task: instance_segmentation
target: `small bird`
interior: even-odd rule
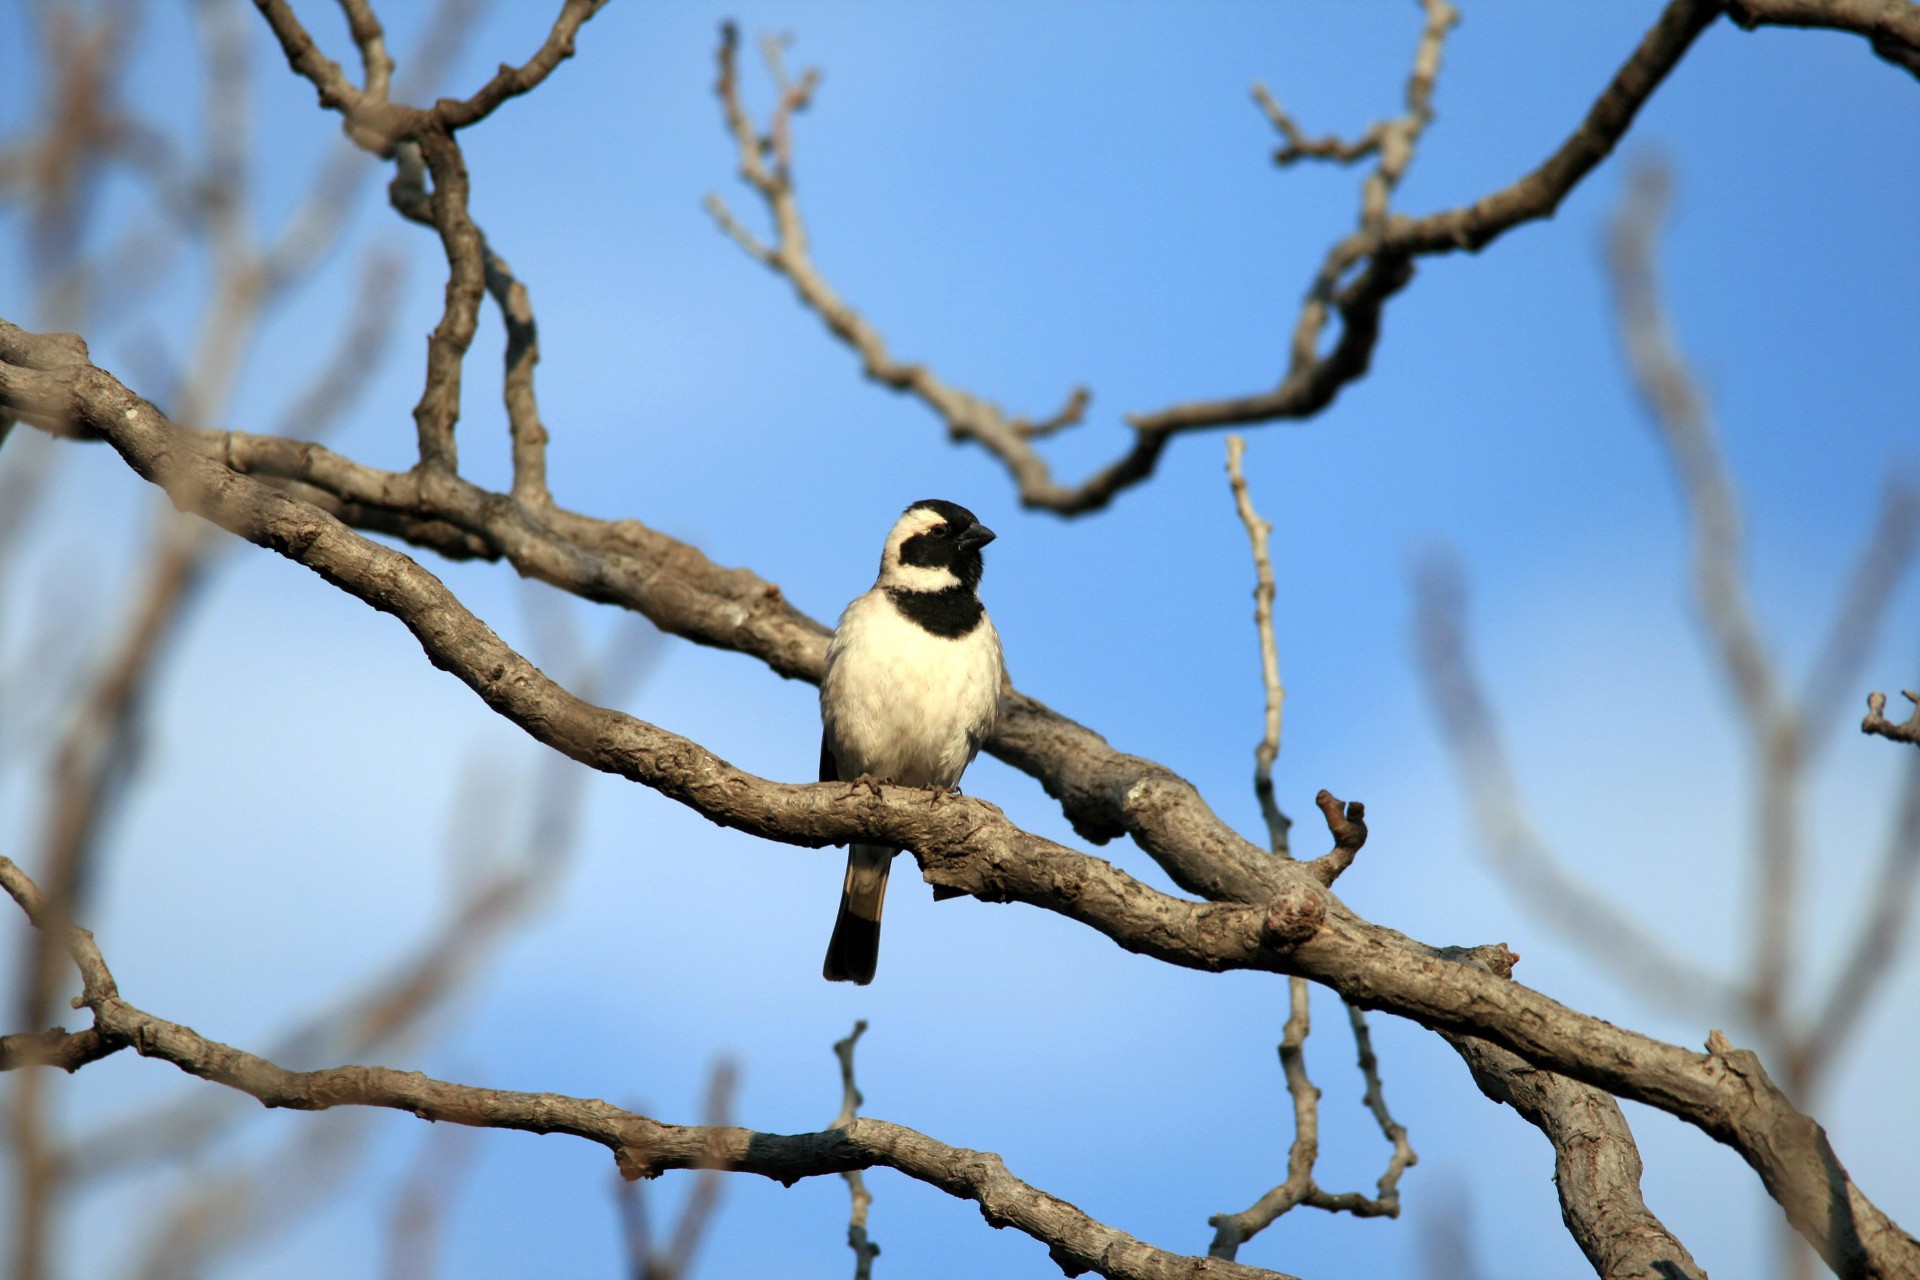
[[[1000,640],[976,593],[983,568],[981,548],[997,536],[964,507],[943,500],[923,500],[909,506],[888,533],[875,585],[846,606],[830,644],[820,694],[823,728],[820,781],[869,780],[911,786],[952,789],[995,728],[1004,673]],[[853,843],[849,855],[840,907],[822,971],[827,980],[868,984],[875,973],[882,906],[894,847]]]

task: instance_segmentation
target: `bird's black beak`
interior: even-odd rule
[[[975,523],[959,534],[956,539],[956,544],[962,552],[981,547],[995,540],[997,535],[989,528],[979,523]]]

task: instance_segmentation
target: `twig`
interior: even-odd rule
[[[1287,1179],[1241,1213],[1216,1215],[1208,1220],[1216,1230],[1209,1256],[1233,1260],[1240,1245],[1300,1204],[1363,1216],[1398,1216],[1397,1184],[1402,1171],[1417,1158],[1386,1108],[1363,1016],[1349,1005],[1366,1087],[1366,1102],[1396,1150],[1372,1200],[1354,1193],[1330,1194],[1319,1188],[1313,1174],[1318,1157],[1318,1102],[1321,1094],[1307,1075],[1303,1047],[1311,1029],[1308,983],[1298,976],[1289,978],[1290,1011],[1278,1050],[1287,1089],[1293,1101],[1295,1134],[1289,1153]],[[1272,852],[1289,858],[1288,835],[1291,822],[1276,805],[1271,771],[1280,746],[1284,689],[1280,681],[1272,614],[1275,591],[1269,547],[1270,523],[1260,518],[1253,505],[1242,467],[1245,444],[1240,436],[1227,437],[1227,469],[1237,512],[1248,534],[1256,571],[1255,620],[1261,649],[1266,729],[1255,751],[1254,788],[1267,824]],[[1309,865],[1309,871],[1329,887],[1350,864],[1367,837],[1363,804],[1344,805],[1323,788],[1315,798],[1336,841],[1335,850]]]
[[[1256,83],[1253,92],[1258,103],[1285,143],[1274,155],[1275,164],[1286,166],[1303,159],[1326,159],[1346,164],[1377,155],[1378,162],[1363,184],[1361,228],[1376,233],[1384,228],[1391,196],[1412,160],[1419,139],[1433,118],[1432,99],[1447,35],[1460,16],[1448,0],[1420,0],[1426,20],[1405,89],[1405,115],[1376,122],[1351,144],[1336,138],[1308,139],[1263,83]]]
[[[1894,722],[1885,716],[1886,694],[1876,692],[1868,695],[1869,712],[1860,726],[1863,733],[1881,736],[1894,741],[1920,745],[1920,693],[1904,690],[1902,695],[1914,704],[1915,709],[1905,722]]]
[[[1357,1053],[1357,1063],[1365,1083],[1363,1103],[1372,1114],[1392,1149],[1387,1166],[1377,1183],[1376,1198],[1379,1203],[1399,1208],[1397,1185],[1405,1170],[1418,1163],[1418,1156],[1411,1146],[1406,1129],[1394,1120],[1388,1108],[1365,1014],[1359,1006],[1349,1002],[1346,1006]]]
[[[1911,569],[1920,546],[1920,491],[1910,481],[1892,480],[1885,487],[1875,524],[1858,556],[1799,701],[1807,754],[1813,757],[1843,722],[1842,708],[1853,701],[1860,675],[1871,655],[1892,598],[1900,582]]]
[[[541,48],[518,68],[502,64],[488,83],[466,100],[443,99],[432,109],[437,122],[449,130],[458,130],[479,122],[508,99],[525,94],[538,86],[563,61],[575,53],[575,38],[581,26],[601,10],[610,0],[565,0]]]
[[[1275,587],[1268,545],[1273,525],[1259,517],[1252,502],[1242,469],[1244,438],[1229,434],[1226,445],[1227,467],[1236,509],[1248,535],[1256,572],[1255,611],[1265,700],[1264,733],[1255,750],[1254,788],[1268,831],[1270,849],[1279,856],[1290,856],[1288,835],[1292,820],[1279,809],[1275,796],[1272,772],[1280,747],[1285,690],[1281,682],[1273,623]]]

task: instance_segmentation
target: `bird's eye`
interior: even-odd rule
[[[946,524],[942,524],[935,527],[929,531],[932,535],[938,538],[946,538],[952,536],[952,529],[950,525]]]

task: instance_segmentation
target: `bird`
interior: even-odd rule
[[[993,730],[999,714],[1004,665],[1000,639],[976,591],[984,568],[981,550],[997,536],[969,510],[952,502],[930,498],[909,505],[888,532],[875,585],[846,605],[829,645],[820,692],[822,727],[820,781],[874,781],[952,791]],[[825,979],[866,985],[874,978],[884,895],[895,847],[856,842],[851,843],[839,909],[823,967]]]

